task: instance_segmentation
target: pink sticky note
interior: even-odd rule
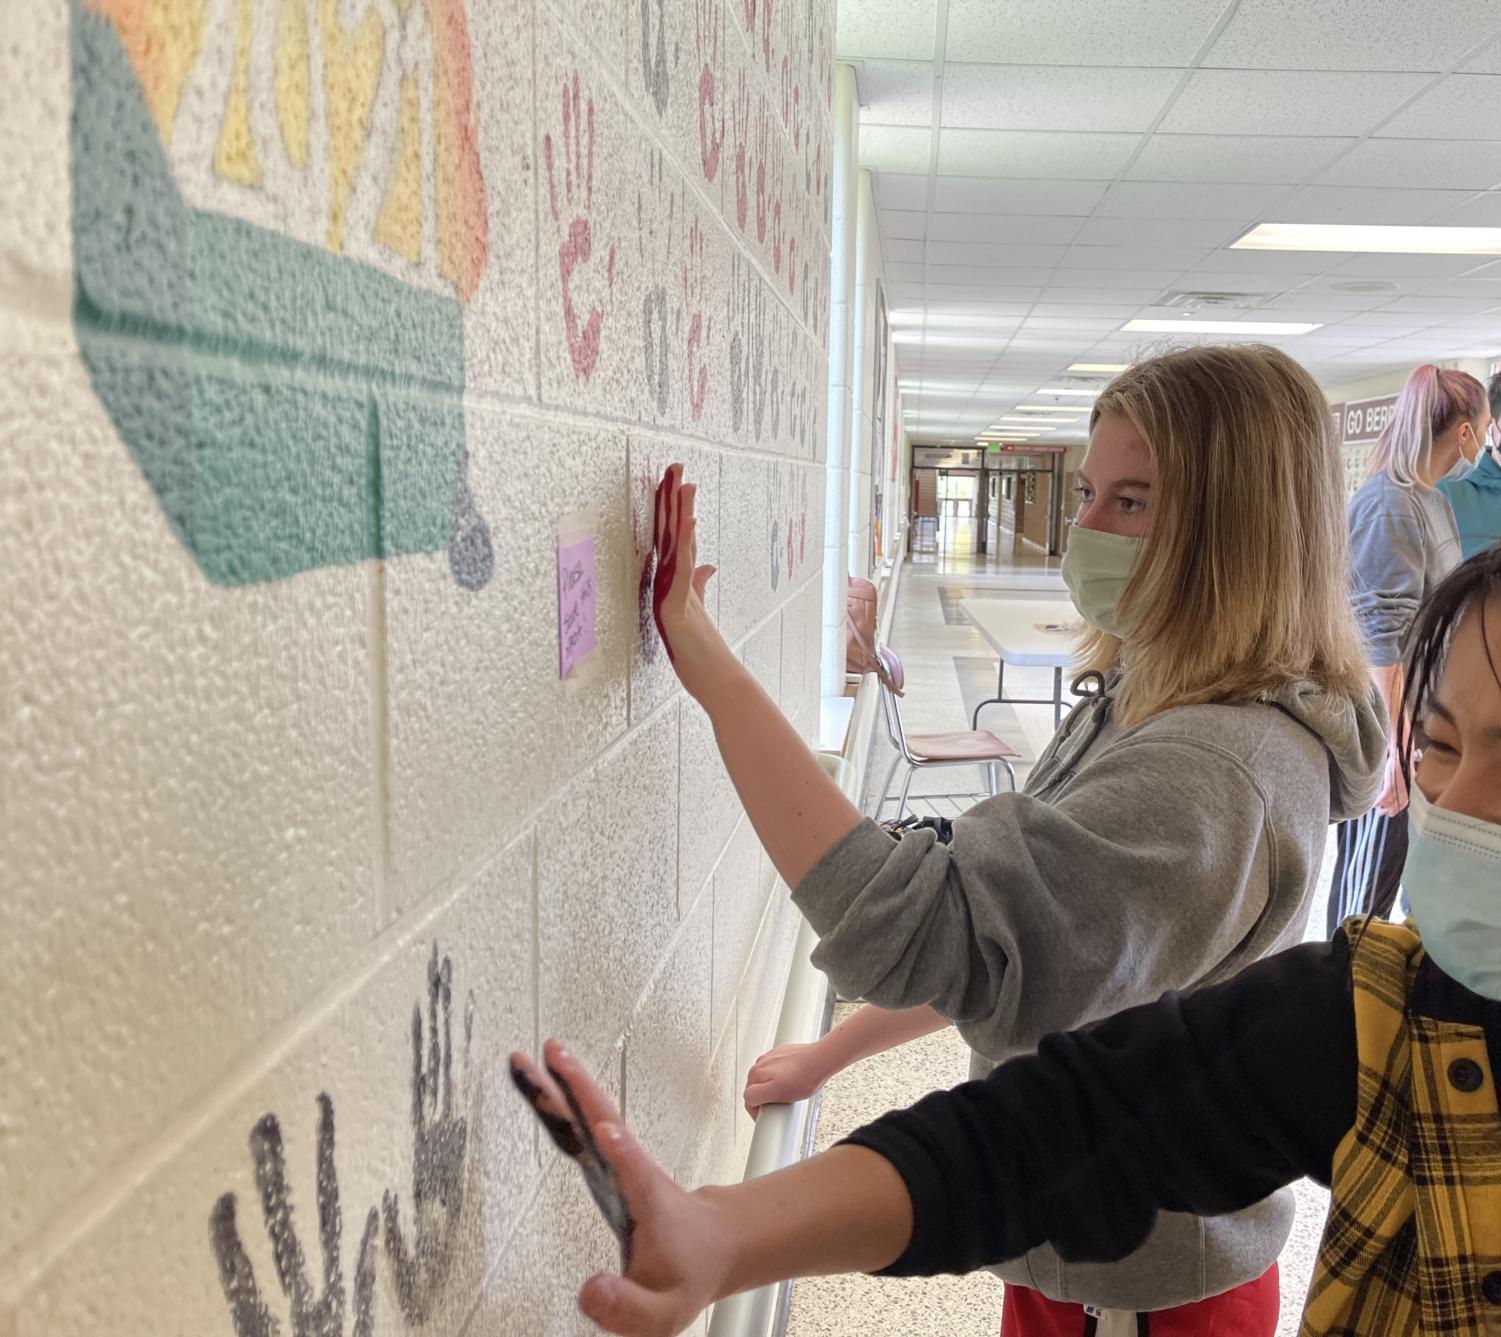
[[[596,647],[596,568],[595,543],[592,537],[558,549],[558,565],[560,676],[566,679]]]

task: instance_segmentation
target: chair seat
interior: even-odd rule
[[[913,755],[924,761],[985,761],[1018,759],[1021,754],[1000,738],[989,731],[980,730],[936,734],[908,735],[907,742]]]

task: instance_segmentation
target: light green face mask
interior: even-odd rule
[[[1075,525],[1072,529],[1062,564],[1062,574],[1075,606],[1083,618],[1099,630],[1124,639],[1127,630],[1119,621],[1117,610],[1121,596],[1132,574],[1141,550],[1142,538],[1118,535]]]

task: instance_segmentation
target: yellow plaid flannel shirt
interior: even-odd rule
[[[1351,919],[1344,928],[1351,944],[1358,1060],[1356,1122],[1334,1153],[1331,1207],[1303,1317],[1301,1337],[1379,1337],[1384,1334],[1478,1334],[1501,1337],[1501,1118],[1483,1028],[1435,1020],[1411,1013],[1412,984],[1425,952],[1412,927]]]

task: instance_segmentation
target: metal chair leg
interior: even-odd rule
[[[893,758],[878,795],[875,811],[875,817],[879,821],[882,808],[890,791],[891,785],[896,769],[902,758],[899,751]]]
[[[912,781],[917,769],[909,765],[901,792],[898,811],[896,820],[901,821],[906,815],[909,795]]]
[[[985,770],[989,793],[993,797],[999,794],[999,779],[997,766],[994,761],[985,765]]]
[[[1001,764],[1004,766],[1009,778],[1011,792],[1015,794],[1018,790],[1017,780],[1014,768],[1012,764],[1009,760],[1002,759]]]

